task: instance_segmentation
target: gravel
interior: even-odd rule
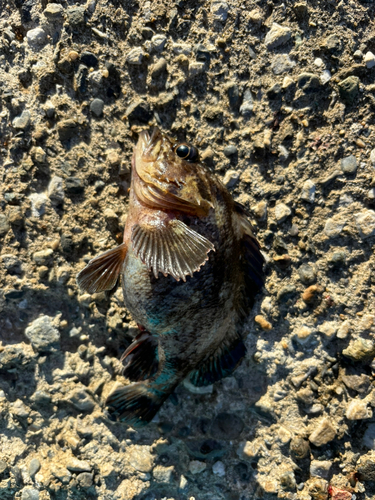
[[[375,497],[374,407],[374,287],[375,201],[374,55],[372,24],[374,9],[372,2],[251,2],[177,2],[167,8],[162,3],[143,0],[125,7],[102,0],[89,0],[85,3],[25,1],[1,10],[0,20],[0,162],[2,170],[0,205],[0,373],[0,423],[0,498],[78,499],[259,499],[326,500],[328,496],[337,499],[369,500]],[[183,382],[148,426],[138,430],[109,420],[103,403],[116,380],[121,381],[121,356],[138,329],[124,307],[121,286],[109,294],[81,294],[74,278],[91,258],[120,244],[128,210],[132,149],[139,130],[156,125],[179,140],[195,145],[203,159],[251,215],[250,220],[267,262],[265,286],[247,320],[246,357],[230,377],[202,389]]]

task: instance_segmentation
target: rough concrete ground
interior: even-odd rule
[[[0,0],[0,294],[0,499],[230,499],[372,499],[375,494],[375,390],[374,386],[375,194],[374,76],[375,72],[374,4],[370,1],[206,1],[146,2],[90,0],[86,3]],[[183,384],[166,403],[152,424],[140,431],[107,420],[102,404],[120,371],[119,358],[136,330],[117,290],[112,296],[79,294],[74,277],[90,258],[120,243],[126,215],[132,148],[139,130],[151,123],[197,146],[205,163],[218,172],[237,200],[251,210],[258,237],[268,257],[266,287],[249,319],[248,356],[234,374],[199,394]]]

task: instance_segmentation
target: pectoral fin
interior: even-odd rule
[[[127,251],[127,247],[125,243],[123,243],[117,247],[106,252],[91,260],[87,265],[77,276],[77,283],[81,290],[85,291],[91,294],[94,293],[112,289],[115,286],[122,268]]]
[[[167,221],[142,221],[134,226],[132,230],[132,242],[134,252],[149,269],[152,270],[157,279],[159,272],[165,275],[171,274],[177,281],[181,279],[186,282],[186,275],[192,276],[194,272],[199,270],[205,263],[208,258],[207,253],[214,249],[214,245],[207,239],[190,228],[181,221],[175,219]]]

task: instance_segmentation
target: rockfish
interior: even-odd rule
[[[134,149],[128,214],[122,244],[94,258],[76,277],[81,290],[91,293],[113,289],[121,275],[125,305],[141,329],[121,358],[124,364],[123,375],[133,383],[115,386],[106,403],[114,417],[133,426],[143,426],[153,418],[163,403],[186,376],[194,386],[208,385],[232,373],[245,354],[244,325],[256,294],[263,284],[263,268],[264,260],[244,207],[234,201],[219,179],[200,162],[197,149],[186,143],[180,143],[155,128],[152,132],[142,131]]]

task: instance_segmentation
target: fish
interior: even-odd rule
[[[122,355],[123,374],[129,381],[128,385],[117,383],[109,394],[105,404],[111,418],[135,427],[147,425],[179,384],[186,378],[197,387],[209,385],[231,374],[245,355],[246,322],[257,294],[264,284],[264,258],[245,208],[234,200],[217,175],[201,162],[197,148],[186,142],[180,142],[156,128],[141,131],[133,152],[129,198],[129,207],[122,244],[94,258],[76,275],[79,288],[89,294],[113,289],[121,280],[125,306],[139,327],[139,332]]]

